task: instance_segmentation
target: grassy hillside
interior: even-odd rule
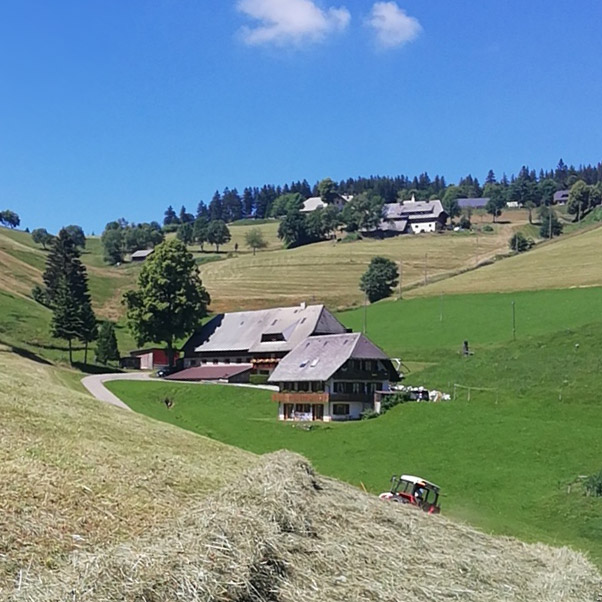
[[[443,293],[492,292],[562,288],[578,286],[602,286],[602,265],[598,259],[602,249],[602,228],[598,227],[588,231],[578,231],[570,235],[565,235],[551,242],[540,245],[528,252],[482,268],[410,292],[408,296],[430,296]]]
[[[48,251],[33,243],[30,233],[0,228],[0,342],[11,346],[19,350],[53,362],[65,363],[69,355],[64,343],[50,338],[49,329],[51,311],[37,303],[30,297],[33,286],[41,283]],[[123,317],[121,298],[124,291],[135,285],[140,265],[124,265],[117,268],[108,266],[102,261],[102,250],[99,238],[90,237],[81,258],[87,267],[90,291],[95,312],[99,318],[117,320]],[[121,325],[116,328],[120,347],[124,351],[135,348],[135,344],[128,330]],[[76,359],[83,359],[83,356],[76,355]]]
[[[598,435],[602,412],[596,393],[602,386],[602,322],[563,331],[531,337],[514,343],[477,348],[475,355],[465,359],[453,348],[440,347],[435,353],[438,363],[408,377],[408,381],[452,392],[454,382],[465,386],[495,388],[497,392],[473,390],[469,401],[463,388],[454,402],[435,404],[410,404],[399,406],[378,419],[346,424],[319,424],[309,431],[279,422],[269,392],[247,391],[217,386],[158,383],[111,382],[109,388],[139,412],[260,454],[285,447],[306,455],[322,473],[366,486],[373,493],[386,490],[391,473],[418,473],[442,485],[444,514],[467,521],[480,528],[529,540],[571,545],[588,552],[602,567],[602,499],[585,497],[578,477],[601,471],[602,441]],[[170,411],[160,401],[167,394],[176,401]]]
[[[54,384],[49,369],[0,350],[0,412],[3,418],[0,466],[0,601],[45,602],[116,600],[175,600],[232,602],[270,600],[279,602],[363,599],[397,600],[402,575],[404,592],[419,602],[457,597],[478,602],[501,599],[529,602],[536,600],[594,601],[601,577],[580,554],[491,537],[445,519],[384,502],[341,483],[319,476],[305,459],[285,452],[259,458],[247,453],[146,418],[102,404]],[[390,545],[391,537],[401,545]]]
[[[284,304],[293,304],[304,300],[324,303],[332,307],[345,306],[360,303],[363,297],[358,287],[359,280],[373,256],[382,255],[402,264],[402,278],[404,287],[424,281],[425,264],[427,279],[440,278],[475,265],[479,262],[507,251],[507,242],[511,235],[512,224],[501,224],[491,233],[474,234],[460,233],[398,237],[382,240],[366,239],[349,243],[330,241],[304,246],[296,249],[262,252],[254,256],[247,254],[221,262],[201,266],[201,278],[210,291],[219,291],[212,306],[216,310],[263,307]]]
[[[0,290],[20,296],[29,297],[33,285],[41,283],[48,251],[33,242],[29,233],[0,227]],[[88,271],[90,290],[95,311],[99,317],[114,320],[118,319],[123,313],[120,303],[122,293],[134,285],[140,266],[125,264],[119,267],[107,266],[102,259],[102,247],[99,238],[89,237],[82,255],[82,260]]]
[[[19,357],[0,347],[0,413],[2,420],[0,456],[0,600],[3,587],[12,587],[21,571],[35,573],[45,567],[61,569],[72,551],[94,551],[100,546],[122,542],[148,529],[176,511],[185,511],[186,507],[221,486],[255,461],[251,455],[128,412],[124,412],[68,390],[57,382],[54,369]]]
[[[359,309],[339,313],[338,317],[346,326],[361,332],[366,316],[367,334],[392,356],[407,359],[430,361],[442,348],[460,352],[463,340],[468,340],[472,347],[489,346],[513,340],[512,302],[514,306],[516,339],[521,340],[530,337],[549,333],[567,331],[600,320],[599,304],[602,297],[602,289],[598,288],[549,290],[506,293],[443,295],[378,303]]]

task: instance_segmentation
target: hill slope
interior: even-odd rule
[[[0,589],[11,587],[21,570],[36,573],[43,565],[61,569],[73,550],[94,551],[98,546],[121,542],[142,532],[171,514],[174,508],[182,509],[223,485],[256,461],[252,455],[235,449],[97,402],[87,396],[75,393],[56,383],[53,368],[20,358],[0,347],[0,413],[1,417],[0,481]]]
[[[37,601],[140,600],[290,601],[297,600],[399,599],[400,588],[414,599],[515,600],[593,600],[601,585],[600,577],[590,563],[577,553],[489,537],[462,525],[377,500],[346,485],[318,476],[303,458],[286,453],[267,456],[254,468],[256,457],[160,423],[101,404],[50,383],[48,369],[0,351],[0,408],[3,418],[3,445],[0,449],[0,599]],[[211,494],[229,481],[233,484]]]
[[[602,226],[585,232],[578,232],[538,246],[530,251],[478,269],[409,292],[408,296],[430,296],[443,293],[498,292],[591,286],[602,286],[602,264],[599,260],[602,249]]]

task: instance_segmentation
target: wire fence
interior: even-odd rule
[[[499,389],[497,388],[479,387],[470,385],[465,385],[454,383],[453,388],[453,400],[458,399],[460,394],[464,398],[464,391],[466,395],[466,401],[470,402],[474,392],[489,392],[494,394],[495,398],[495,403],[497,404],[499,400]]]

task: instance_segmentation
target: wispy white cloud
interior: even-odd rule
[[[291,44],[297,45],[306,42],[321,42],[328,34],[345,30],[349,23],[352,16],[345,7],[321,9],[313,0],[238,0],[237,7],[239,11],[257,22],[252,26],[246,26],[240,29],[243,39],[248,45],[264,45],[269,44],[281,46]]]
[[[366,23],[375,33],[378,45],[384,48],[392,48],[401,46],[414,40],[422,32],[422,27],[416,18],[410,16],[393,1],[375,2]]]

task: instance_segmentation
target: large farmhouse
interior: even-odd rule
[[[215,316],[187,341],[183,349],[184,353],[183,365],[185,369],[195,366],[229,364],[251,364],[255,374],[270,374],[281,359],[300,343],[309,337],[327,334],[340,334],[348,331],[323,305],[307,305],[303,303],[293,307],[227,313]]]
[[[347,333],[310,337],[300,343],[280,362],[269,378],[269,382],[278,385],[279,392],[273,394],[273,400],[279,404],[279,419],[284,420],[344,420],[360,418],[363,411],[370,409],[378,409],[376,405],[379,394],[390,390],[390,383],[400,380],[400,376],[387,356],[361,333]]]
[[[440,200],[422,201],[417,201],[413,200],[394,203],[388,203],[383,206],[383,219],[378,227],[380,231],[391,234],[436,232],[445,227],[449,215],[444,210]]]

